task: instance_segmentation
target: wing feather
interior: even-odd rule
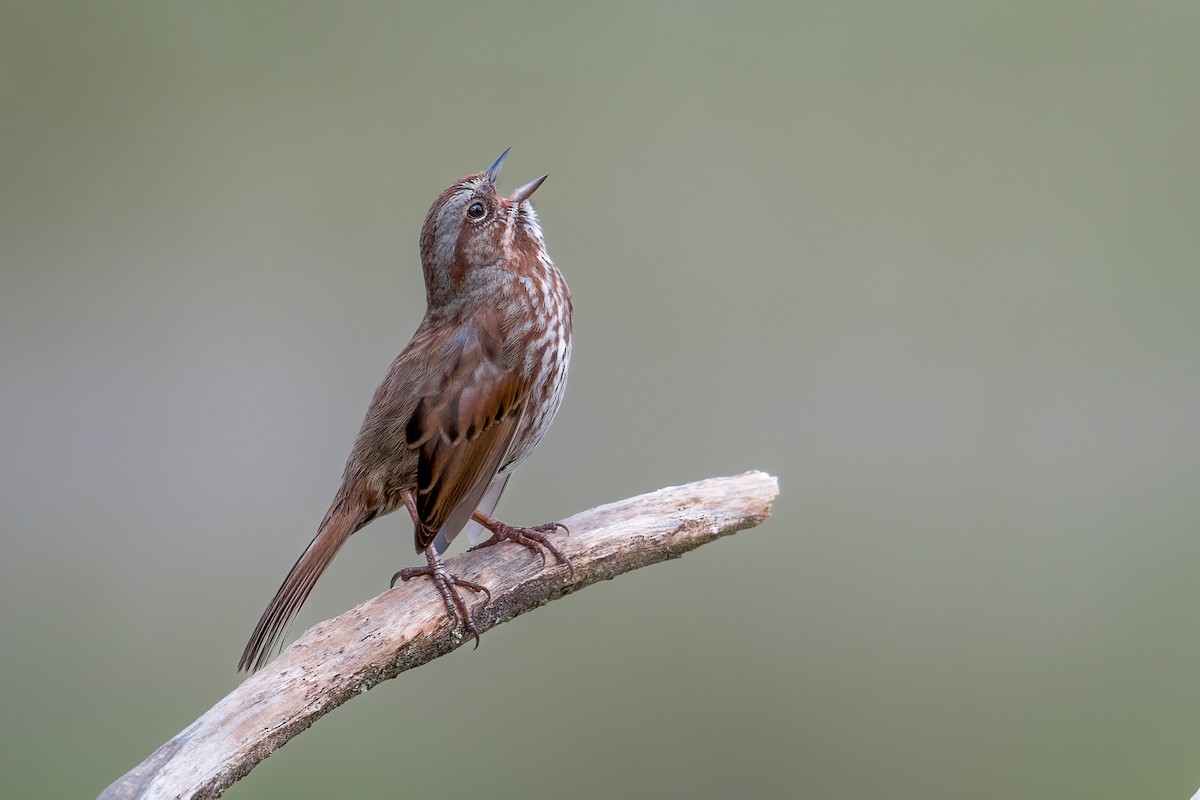
[[[407,444],[418,451],[416,503],[420,520],[416,537],[417,550],[425,549],[434,539],[447,546],[467,522],[500,468],[523,418],[527,385],[517,372],[499,361],[502,352],[498,326],[485,319],[458,331],[451,341],[454,349],[444,362],[450,367],[435,391],[420,399],[406,427]]]

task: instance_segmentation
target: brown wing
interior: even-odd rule
[[[437,390],[419,399],[405,430],[407,444],[418,451],[416,502],[420,521],[416,535],[417,550],[425,549],[441,531],[447,544],[463,528],[505,459],[524,412],[525,381],[502,364],[499,326],[488,319],[460,329],[452,339],[444,376]]]

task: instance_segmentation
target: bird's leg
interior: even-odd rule
[[[442,598],[449,615],[456,620],[461,620],[466,631],[474,637],[478,648],[480,634],[457,586],[485,594],[490,602],[491,598],[490,591],[481,584],[461,578],[448,571],[432,544],[424,550],[428,566],[402,569],[393,576],[391,583],[393,588],[397,580],[406,581],[416,577],[428,577],[432,579]]]
[[[550,523],[529,527],[521,527],[509,525],[476,510],[472,515],[472,519],[491,532],[492,536],[471,549],[477,549],[494,545],[504,541],[511,541],[521,545],[539,555],[545,566],[545,551],[549,551],[561,562],[568,566],[572,578],[574,574],[573,563],[554,543],[548,536],[560,528],[569,535],[569,529],[561,523]]]
[[[416,577],[430,577],[442,597],[448,613],[454,619],[461,619],[466,631],[475,638],[475,648],[480,644],[480,634],[457,586],[485,594],[490,602],[491,598],[490,591],[481,584],[461,578],[449,571],[431,543],[424,551],[428,566],[402,569],[393,575],[390,586],[394,587],[397,580],[406,581]],[[416,506],[410,492],[405,492],[403,496],[404,503],[415,523],[418,519]]]

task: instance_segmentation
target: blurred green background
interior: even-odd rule
[[[253,623],[323,514],[372,391],[424,310],[416,241],[424,211],[442,188],[513,146],[502,187],[551,173],[537,198],[550,249],[576,294],[576,338],[570,390],[555,429],[509,487],[501,517],[530,524],[668,484],[760,467],[780,476],[782,495],[765,526],[571,597],[487,634],[483,642],[384,685],[322,720],[228,791],[229,798],[446,796],[504,797],[1188,797],[1200,784],[1200,345],[1200,6],[1194,3],[617,3],[609,4],[7,3],[0,6],[0,502],[4,510],[0,567],[0,796],[92,797],[238,684],[233,667]],[[356,535],[316,591],[292,634],[382,591],[394,569],[418,562],[400,514]]]

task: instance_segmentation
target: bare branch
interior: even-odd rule
[[[461,628],[454,626],[430,581],[419,580],[400,585],[328,621],[315,625],[264,669],[251,676],[215,706],[102,793],[101,800],[144,798],[213,798],[322,715],[381,682],[452,651],[464,643]],[[724,535],[757,525],[766,518],[778,492],[777,479],[759,471],[736,476],[709,479],[597,507],[564,520],[571,533],[558,541],[576,568],[573,580],[564,566],[550,564],[546,568],[523,547],[504,545],[466,553],[447,562],[451,571],[490,587],[493,601],[468,596],[478,628],[484,631],[564,595],[628,571],[680,555]]]

